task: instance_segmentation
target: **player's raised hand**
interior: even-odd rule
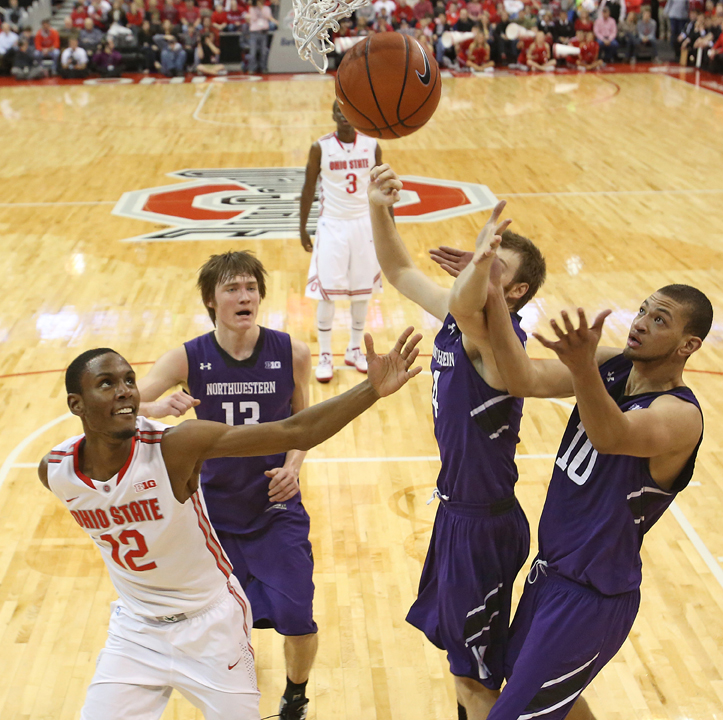
[[[585,368],[591,363],[596,364],[595,353],[600,340],[605,319],[612,311],[608,309],[598,314],[592,326],[588,326],[585,311],[578,307],[579,327],[575,329],[567,312],[563,310],[561,313],[564,329],[553,319],[549,322],[558,339],[557,341],[551,341],[536,333],[532,334],[543,346],[554,351],[562,362],[573,371],[578,368]]]
[[[368,189],[368,195],[370,203],[381,206],[391,206],[398,202],[400,198],[399,192],[403,187],[403,183],[387,163],[373,167],[370,173],[370,181]]]
[[[201,401],[182,391],[177,391],[159,400],[146,404],[147,409],[147,413],[150,417],[159,418],[171,416],[176,417],[181,417],[190,409],[199,405]]]
[[[421,372],[421,366],[411,367],[419,353],[418,344],[422,338],[420,332],[409,339],[414,329],[410,325],[400,336],[391,352],[385,355],[377,355],[375,351],[372,337],[368,332],[364,336],[368,369],[367,378],[381,398],[398,391],[407,381]]]
[[[443,269],[453,277],[457,277],[472,260],[474,253],[469,251],[465,251],[447,246],[442,246],[435,248],[429,250],[430,257]]]
[[[264,473],[270,480],[268,494],[270,502],[275,503],[285,502],[297,494],[300,490],[298,476],[293,469],[281,467],[283,468],[274,468]]]
[[[502,200],[496,205],[491,216],[480,232],[476,240],[475,251],[472,262],[476,265],[487,260],[493,259],[496,255],[496,251],[500,244],[502,233],[508,228],[512,221],[509,219],[499,222],[500,216],[506,205],[506,201]]]

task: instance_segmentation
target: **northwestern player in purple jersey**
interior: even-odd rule
[[[385,276],[396,289],[444,323],[435,340],[431,367],[433,379],[432,402],[436,436],[442,461],[435,494],[440,502],[416,600],[406,620],[421,630],[434,645],[447,651],[451,671],[455,678],[459,717],[480,720],[486,717],[503,681],[513,581],[529,553],[529,526],[513,492],[518,474],[514,460],[523,402],[508,394],[485,335],[483,309],[487,295],[476,288],[472,298],[463,291],[464,276],[453,293],[427,278],[413,263],[386,208],[397,200],[402,184],[387,164],[373,169],[369,197],[376,252]],[[516,312],[533,297],[545,278],[545,261],[537,248],[527,239],[505,230],[508,223],[497,223],[504,204],[500,202],[477,240],[484,244],[502,232],[500,260],[504,261],[505,305],[521,352],[525,338]]]
[[[233,426],[250,425],[284,419],[308,406],[311,361],[308,346],[286,334],[256,324],[260,301],[265,297],[265,271],[260,261],[245,251],[212,256],[199,271],[198,287],[216,330],[192,340],[162,356],[139,384],[143,401],[153,401],[176,384],[184,384],[192,394],[175,393],[158,403],[150,402],[143,408],[151,417],[180,414],[195,404],[197,417]],[[308,706],[305,690],[318,645],[317,626],[313,618],[313,558],[309,535],[309,517],[301,501],[298,478],[305,452],[295,451],[254,458],[220,458],[204,462],[201,480],[211,522],[252,605],[255,628],[275,628],[284,638],[287,682],[280,708],[281,718],[305,718]]]
[[[692,391],[684,385],[682,375],[687,359],[699,349],[712,324],[713,308],[704,293],[687,285],[667,285],[646,298],[633,321],[624,350],[598,347],[607,311],[601,312],[589,327],[583,309],[578,310],[579,326],[576,330],[566,312],[561,325],[551,320],[556,342],[534,336],[558,355],[558,360],[531,360],[521,349],[508,315],[503,282],[495,265],[486,308],[490,340],[503,379],[510,392],[519,397],[560,398],[574,395],[577,400],[558,452],[539,527],[539,549],[511,627],[506,673],[508,681],[489,716],[490,720],[526,720],[531,718],[588,720],[593,717],[580,693],[621,647],[631,628],[639,607],[641,576],[640,549],[643,537],[691,479],[703,431],[702,411]],[[492,245],[481,249],[470,266],[480,288],[486,288],[494,253]]]

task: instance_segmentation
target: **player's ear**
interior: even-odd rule
[[[528,292],[529,288],[529,284],[524,282],[520,283],[517,283],[512,286],[507,294],[508,297],[514,300],[519,300]]]
[[[678,351],[682,356],[686,359],[695,352],[702,346],[702,340],[695,336],[687,336],[684,340]]]
[[[84,408],[82,397],[80,394],[73,393],[69,393],[67,397],[67,402],[70,412],[74,415],[78,416],[82,416]]]

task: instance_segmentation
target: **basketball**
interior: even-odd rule
[[[336,80],[336,96],[342,113],[355,129],[364,134],[375,138],[392,139],[408,135],[424,126],[437,108],[441,93],[441,80],[438,66],[434,57],[429,57],[417,40],[399,33],[387,32],[373,35],[352,47],[345,55],[338,69]]]

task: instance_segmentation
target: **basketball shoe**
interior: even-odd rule
[[[308,710],[309,700],[304,697],[290,701],[285,697],[282,696],[279,709],[279,716],[280,720],[305,720],[307,716]]]
[[[355,367],[359,372],[366,374],[368,370],[367,361],[365,355],[361,352],[359,347],[354,348],[347,348],[345,355],[345,363],[346,365]]]
[[[327,383],[333,378],[333,367],[331,354],[327,353],[321,353],[319,359],[315,374],[316,380],[321,383]]]

